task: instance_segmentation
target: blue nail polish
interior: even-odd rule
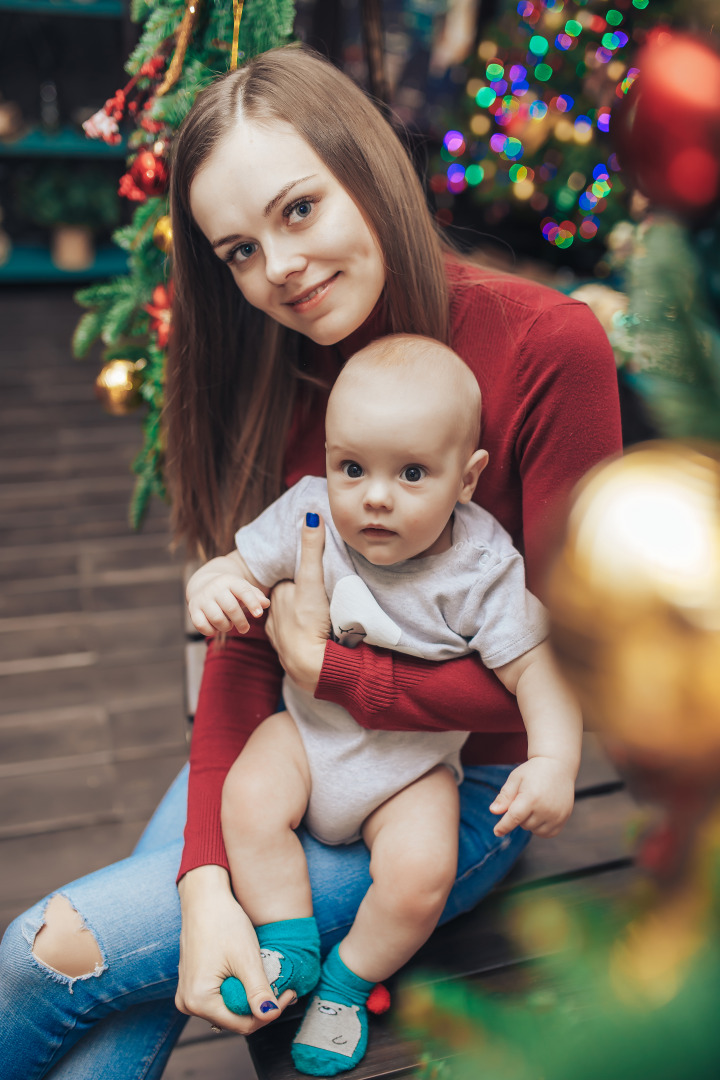
[[[319,518],[318,514],[314,513],[306,513],[306,525],[311,528],[317,528],[319,525]]]
[[[273,1010],[277,1010],[278,1006],[274,1002],[270,1001],[264,1001],[260,1006],[260,1010],[263,1014]]]

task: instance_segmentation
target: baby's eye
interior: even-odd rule
[[[342,464],[341,468],[343,472],[348,478],[355,479],[360,478],[363,474],[363,469],[357,462],[347,461]]]
[[[415,483],[421,480],[426,474],[426,472],[424,468],[418,465],[411,465],[404,468],[401,474],[401,478],[406,481],[411,483]]]

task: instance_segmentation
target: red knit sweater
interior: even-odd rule
[[[482,445],[489,451],[489,460],[474,497],[503,524],[525,556],[529,587],[537,590],[549,530],[561,499],[591,466],[622,447],[615,367],[606,336],[587,306],[528,280],[451,262],[448,267],[451,296],[452,346],[476,373],[483,395]],[[473,732],[462,755],[466,763],[511,763],[526,759],[527,742],[515,699],[475,655],[444,662],[427,661],[362,644],[351,651],[329,641],[315,696],[344,706],[363,727],[402,730],[468,730]],[[185,846],[179,877],[195,866],[212,863],[228,866],[220,828],[220,796],[225,775],[254,727],[277,708],[282,674],[275,652],[257,624],[245,637],[230,636],[225,647],[209,646],[194,726]],[[286,452],[286,481],[289,486],[305,475],[324,475],[324,416],[327,394],[316,390],[297,412]],[[346,357],[387,330],[378,311],[339,347],[312,349],[313,372],[333,381]]]

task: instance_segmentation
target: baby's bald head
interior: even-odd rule
[[[481,426],[481,393],[476,379],[471,370],[451,348],[437,341],[419,335],[397,334],[376,340],[352,356],[346,363],[333,386],[328,405],[328,423],[332,422],[341,409],[347,409],[358,396],[374,395],[378,403],[392,403],[395,409],[402,410],[403,403],[423,397],[432,405],[433,424],[447,425],[449,439],[456,444],[461,454],[468,458],[479,446]]]

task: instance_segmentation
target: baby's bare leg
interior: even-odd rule
[[[340,945],[340,957],[350,970],[369,982],[382,981],[399,969],[429,937],[438,922],[456,875],[459,823],[459,801],[456,782],[448,767],[439,766],[381,805],[364,823],[363,837],[371,852],[370,870],[373,882],[362,902],[350,932]]]
[[[233,889],[240,904],[256,926],[277,921],[312,916],[312,900],[306,862],[302,847],[294,831],[305,813],[310,791],[310,775],[303,744],[293,721],[287,711],[270,716],[255,730],[225,779],[222,801],[222,829],[230,866]]]

